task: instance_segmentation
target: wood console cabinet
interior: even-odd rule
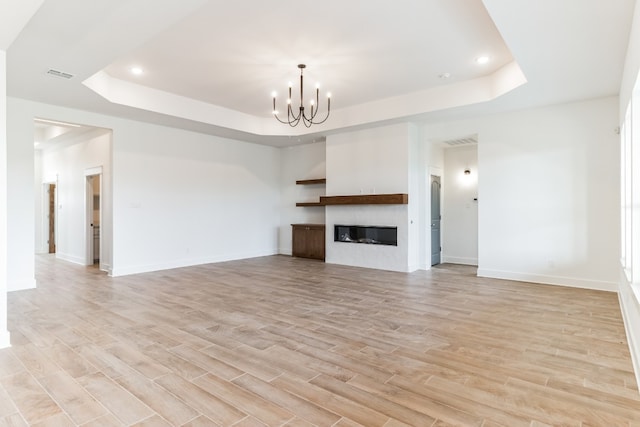
[[[292,224],[292,256],[322,260],[324,261],[325,257],[325,224]]]

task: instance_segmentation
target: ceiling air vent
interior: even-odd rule
[[[456,146],[472,144],[477,144],[477,139],[476,135],[471,137],[461,138],[443,141],[446,144],[450,146]]]
[[[57,70],[53,69],[49,69],[47,72],[49,75],[65,79],[70,79],[75,76],[72,74]]]

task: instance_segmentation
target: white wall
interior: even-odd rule
[[[120,275],[239,258],[277,253],[278,232],[280,224],[280,149],[236,141],[160,126],[13,98],[8,98],[10,161],[10,191],[19,201],[8,206],[13,237],[10,256],[15,264],[24,267],[13,271],[16,282],[34,281],[34,202],[33,117],[41,117],[105,128],[113,130],[112,152],[113,194],[113,254],[112,275]]]
[[[618,275],[619,235],[613,231],[619,229],[619,173],[618,138],[614,131],[618,122],[617,97],[555,106],[493,117],[479,134],[479,239],[480,275],[519,279],[544,283],[554,283],[600,289],[615,290]]]
[[[7,235],[7,192],[4,191],[7,187],[6,173],[7,169],[7,120],[6,84],[6,54],[4,50],[0,50],[0,349],[10,345],[10,335],[7,328],[7,294],[8,284],[7,251],[8,246]]]
[[[582,102],[546,107],[452,122],[426,125],[424,132],[428,137],[445,139],[449,136],[478,134],[479,275],[491,277],[610,290],[615,290],[618,279],[619,235],[613,231],[619,227],[619,179],[618,138],[614,131],[618,121],[617,96]]]
[[[213,262],[276,254],[278,250],[278,237],[280,222],[280,155],[278,149],[148,124],[131,122],[114,129],[113,148],[114,210],[114,275],[120,275]]]
[[[410,163],[409,159],[411,139],[416,136],[408,123],[327,136],[326,149],[327,193],[332,196],[347,195],[397,193],[409,193]],[[416,266],[410,265],[409,248],[409,205],[356,205],[352,206],[326,206],[327,239],[326,244],[326,262],[330,263],[399,271],[408,271]],[[334,227],[336,225],[384,226],[398,226],[398,246],[372,245],[334,242]],[[414,250],[417,245],[410,245]]]
[[[102,252],[101,262],[103,269],[110,271],[112,260],[111,244],[112,240],[111,215],[111,131],[100,128],[98,134],[84,141],[59,149],[52,148],[39,155],[41,159],[40,172],[36,164],[36,176],[40,175],[41,179],[35,186],[35,199],[40,202],[36,209],[36,224],[42,224],[44,216],[48,211],[48,205],[43,195],[43,183],[57,180],[57,204],[56,208],[57,222],[56,256],[61,259],[84,265],[87,259],[86,188],[85,170],[102,166],[102,211],[104,222],[101,228]],[[47,236],[41,235],[41,241],[36,243],[36,248],[45,246]]]
[[[45,236],[47,230],[44,226],[44,221],[42,220],[43,212],[45,205],[48,201],[43,199],[43,190],[42,186],[44,181],[42,175],[42,151],[36,149],[34,152],[34,208],[34,223],[35,227],[34,232],[34,237],[35,253],[48,253],[48,236]],[[48,213],[48,205],[46,209]]]
[[[34,250],[35,235],[34,220],[34,130],[33,115],[17,114],[12,99],[8,98],[7,154],[8,158],[7,179],[7,191],[8,203],[7,220],[9,225],[7,239],[8,249],[8,291],[34,288],[36,286],[34,264]]]
[[[296,180],[326,178],[326,168],[325,155],[326,145],[324,141],[315,143],[281,149],[281,176],[280,184],[282,199],[282,203],[280,207],[281,217],[281,223],[279,233],[279,253],[288,255],[292,254],[292,239],[291,224],[298,223],[310,223],[325,224],[325,207],[296,207],[296,202],[318,202],[320,196],[326,195],[326,185],[319,184],[307,185],[295,185]]]
[[[478,177],[477,154],[477,145],[469,145],[444,149],[444,176],[442,182],[442,245],[443,249],[442,258],[443,262],[473,265],[478,265],[478,202],[473,200],[477,198]],[[471,173],[467,175],[463,174],[465,169],[469,169]]]
[[[420,139],[420,131],[418,127],[412,124],[408,130],[408,162],[409,169],[408,173],[409,185],[408,225],[408,248],[407,271],[414,271],[420,268],[425,268],[426,252],[425,253],[426,208],[426,200],[425,157],[426,153],[425,146]]]

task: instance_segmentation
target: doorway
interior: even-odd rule
[[[101,243],[101,222],[102,216],[101,211],[102,173],[85,175],[86,181],[86,243],[86,265],[100,265]],[[85,171],[88,173],[95,171],[94,169]]]
[[[47,202],[47,206],[45,222],[48,229],[47,236],[48,254],[56,254],[56,202],[56,183],[44,183]]]
[[[431,175],[430,196],[431,194],[431,219],[430,223],[431,233],[431,266],[433,266],[441,263],[441,181],[441,176]]]

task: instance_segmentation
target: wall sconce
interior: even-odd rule
[[[466,168],[464,171],[465,176],[466,175],[470,175],[471,173],[470,169]]]

